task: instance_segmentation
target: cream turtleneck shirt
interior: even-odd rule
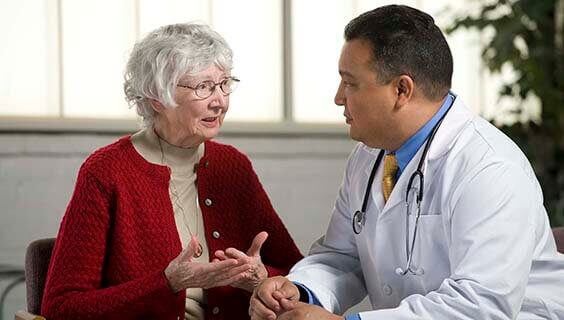
[[[204,227],[201,209],[198,204],[195,166],[203,155],[205,150],[204,143],[192,148],[185,148],[174,146],[159,138],[151,127],[143,129],[131,137],[131,142],[139,154],[149,162],[156,164],[168,166],[171,170],[171,176],[169,188],[169,193],[174,213],[175,221],[182,245],[182,248],[186,248],[191,238],[191,234],[194,234],[202,246],[203,252],[199,258],[193,258],[192,261],[209,262],[208,246],[204,234]],[[200,288],[188,288],[186,292],[186,298],[185,319],[205,319],[205,313],[202,307],[207,302],[205,291]]]

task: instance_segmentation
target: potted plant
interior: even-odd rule
[[[519,145],[531,162],[543,190],[545,203],[552,226],[564,225],[564,41],[563,37],[564,23],[564,0],[501,0],[495,1],[481,1],[477,15],[469,14],[456,18],[454,22],[446,31],[450,33],[462,28],[477,28],[482,35],[489,35],[482,50],[482,57],[488,69],[494,74],[499,72],[508,65],[514,70],[517,80],[504,83],[499,97],[513,97],[515,102],[510,111],[513,119],[524,119],[523,115],[526,111],[521,102],[535,95],[540,101],[541,109],[540,118],[536,120],[514,121],[510,123],[496,124]]]

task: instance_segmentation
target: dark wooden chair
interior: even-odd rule
[[[552,229],[556,243],[557,249],[560,253],[564,253],[564,226],[562,227],[557,227]]]
[[[27,311],[18,311],[15,316],[15,320],[45,320],[45,318],[39,315],[45,286],[46,278],[51,256],[55,241],[55,238],[48,238],[34,241],[27,247],[25,258],[25,270],[27,305]]]

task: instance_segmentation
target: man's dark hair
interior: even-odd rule
[[[444,97],[450,88],[453,69],[452,55],[445,38],[440,29],[435,25],[434,20],[431,16],[419,10],[404,5],[390,5],[377,8],[362,14],[349,22],[345,29],[345,41],[359,39],[368,41],[372,47],[374,69],[378,75],[378,80],[386,84],[393,78],[404,74],[410,76],[429,100],[436,101]]]

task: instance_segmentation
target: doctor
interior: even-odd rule
[[[254,319],[344,319],[339,315],[369,295],[373,310],[351,315],[350,319],[564,319],[564,256],[557,252],[543,203],[542,192],[528,160],[511,140],[489,123],[471,112],[455,94],[451,93],[452,57],[444,36],[429,15],[410,7],[391,5],[366,12],[350,22],[345,29],[345,42],[339,62],[339,72],[342,78],[334,102],[343,107],[351,137],[359,142],[350,156],[327,233],[313,245],[309,256],[297,263],[288,276],[267,279],[255,288],[248,313]]]

